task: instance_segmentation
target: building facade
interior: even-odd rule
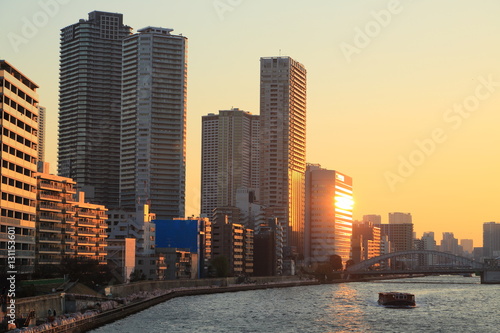
[[[50,174],[48,163],[43,163],[42,171],[35,174],[37,181],[36,249],[36,265],[60,265],[63,260],[70,257],[74,254],[75,240],[75,218],[76,210],[74,206],[76,193],[76,183],[70,178],[62,177]],[[102,232],[100,228],[93,230],[93,234],[101,234]]]
[[[390,251],[395,252],[413,250],[413,224],[405,223],[403,224],[383,224],[375,225],[381,229],[381,236],[387,236],[387,240],[390,242],[391,246]]]
[[[389,224],[411,224],[412,222],[412,218],[411,213],[391,212],[393,213],[389,213]]]
[[[0,203],[1,210],[0,217],[0,266],[5,267],[9,264],[13,263],[18,274],[28,274],[33,272],[35,259],[36,180],[34,175],[37,170],[37,158],[38,102],[37,85],[30,79],[5,60],[0,60],[0,104],[1,116],[0,121],[1,135],[1,181],[0,190],[1,194]],[[15,237],[15,250],[9,242],[10,237]],[[15,257],[15,262],[9,261],[7,257]]]
[[[254,274],[253,264],[254,230],[245,228],[242,224],[231,223],[227,222],[215,222],[212,226],[212,258],[224,257],[227,261],[229,265],[229,274],[232,276],[246,276]]]
[[[483,224],[483,254],[484,258],[495,258],[500,256],[500,223],[492,222],[487,222]]]
[[[170,220],[154,220],[157,228],[156,247],[163,249],[172,248],[181,249],[185,249],[193,253],[192,257],[197,259],[196,267],[197,277],[207,277],[209,264],[212,257],[212,222],[207,218],[178,218]]]
[[[123,24],[123,14],[94,11],[89,14],[89,20],[81,20],[77,23],[61,29],[60,40],[59,134],[58,165],[58,172],[60,176],[72,178],[78,183],[78,189],[86,193],[87,200],[113,208],[118,207],[119,195],[120,145],[122,61],[122,39],[131,34],[131,28]]]
[[[123,40],[123,59],[122,116],[120,172],[120,208],[135,210],[148,203],[159,219],[169,219],[184,216],[185,206],[186,137],[187,69],[187,37],[171,34],[172,29],[146,27]]]
[[[306,246],[306,260],[309,264],[329,262],[331,255],[339,255],[345,263],[351,256],[352,217],[353,203],[352,178],[338,171],[323,169],[320,165],[308,164],[306,174],[306,212],[305,216],[306,228],[306,234],[305,238]]]
[[[260,194],[259,202],[266,208],[266,218],[278,218],[279,222],[287,226],[285,233],[286,244],[290,249],[291,256],[302,255],[304,251],[304,217],[305,197],[304,188],[305,184],[306,154],[306,70],[304,66],[290,57],[262,57],[260,61]]]
[[[106,231],[107,226],[106,221],[108,216],[106,206],[85,202],[85,192],[79,192],[77,200],[74,204],[75,213],[74,236],[75,240],[73,256],[79,258],[84,258],[97,261],[101,264],[106,264],[107,247],[106,240],[107,236]]]
[[[380,228],[376,227],[373,222],[366,221],[364,222],[354,222],[352,230],[352,255],[351,259],[356,263],[381,255],[381,243]]]
[[[260,119],[258,115],[253,115],[249,112],[235,108],[229,110],[220,110],[218,115],[210,114],[202,117],[202,164],[201,187],[201,213],[210,216],[216,207],[236,206],[237,194],[238,190],[252,191],[254,197],[258,197],[259,165],[259,133]]]
[[[46,118],[46,108],[41,106],[38,106],[38,112],[39,110],[38,119],[38,133],[37,135],[38,139],[38,143],[37,150],[38,154],[37,158],[38,162],[44,162],[45,160],[45,140]]]

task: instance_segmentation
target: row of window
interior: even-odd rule
[[[23,174],[29,177],[32,177],[33,171],[30,170],[26,168],[24,168],[11,162],[4,160],[2,160],[2,167],[14,171],[18,173]]]
[[[28,206],[32,206],[32,200],[23,197],[8,193],[4,192],[1,193],[2,200],[4,200],[16,203],[21,204]]]
[[[21,129],[24,130],[33,135],[37,135],[37,130],[20,120],[6,112],[3,113],[3,118],[7,121],[8,121],[17,126]]]
[[[12,108],[16,110],[30,119],[34,121],[37,121],[38,119],[37,115],[33,113],[17,103],[6,96],[4,94],[3,99],[4,104],[8,105]]]
[[[7,80],[3,80],[4,84],[4,87],[8,89],[18,96],[26,101],[30,104],[34,105],[34,104],[38,102],[36,101],[32,98],[19,89],[8,81]]]
[[[3,135],[12,139],[28,147],[36,150],[37,148],[37,144],[28,139],[27,139],[20,135],[12,131],[11,131],[4,127],[2,133],[3,131]]]
[[[11,210],[2,208],[1,211],[0,215],[3,217],[13,218],[18,219],[30,221],[35,221],[35,215],[30,214],[16,211]]]
[[[25,183],[21,181],[17,180],[4,176],[2,176],[1,180],[2,184],[10,185],[11,186],[28,191],[32,191],[33,188],[32,185]]]
[[[9,146],[5,144],[2,145],[2,150],[7,153],[9,153],[9,154],[25,160],[25,161],[33,163],[36,163],[36,158],[15,148]]]

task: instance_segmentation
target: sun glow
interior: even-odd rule
[[[354,205],[354,202],[351,197],[343,196],[336,196],[335,199],[335,207],[340,209],[347,210],[352,210]]]

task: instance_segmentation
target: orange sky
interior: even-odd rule
[[[472,238],[475,246],[482,246],[482,222],[500,221],[496,190],[500,184],[500,155],[497,151],[500,141],[498,105],[500,101],[500,19],[500,2],[493,0],[475,2],[466,0],[416,1],[343,1],[319,0],[309,3],[302,1],[264,0],[116,1],[31,0],[3,2],[1,22],[0,55],[40,85],[41,104],[48,108],[48,159],[55,167],[57,152],[58,51],[59,29],[87,17],[88,11],[99,10],[124,13],[124,22],[136,30],[149,25],[167,27],[189,38],[187,178],[187,216],[199,211],[201,116],[234,106],[259,114],[259,57],[264,56],[289,55],[306,66],[308,73],[307,160],[354,177],[355,217],[359,219],[365,214],[380,214],[386,223],[388,211],[412,212],[417,236],[426,231],[434,231],[439,242],[442,232],[454,232],[457,239]]]

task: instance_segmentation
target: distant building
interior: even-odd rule
[[[144,274],[149,279],[157,279],[161,274],[162,268],[155,250],[156,227],[153,221],[157,215],[151,213],[148,205],[144,205],[141,209],[136,211],[118,210],[111,210],[108,212],[107,229],[109,236],[110,251],[107,259],[111,266],[113,266],[126,282],[130,276],[129,270],[123,268],[131,267],[131,264],[125,264],[120,256],[128,251],[124,246],[130,246],[131,244],[126,244],[126,240],[131,238],[135,240],[135,260],[134,269]]]
[[[64,259],[68,258],[74,254],[75,242],[75,225],[76,221],[75,216],[76,210],[75,208],[76,182],[70,178],[49,174],[49,163],[43,163],[43,167],[40,172],[34,173],[37,180],[37,194],[36,235],[36,256],[35,265],[60,265]],[[104,230],[90,228],[94,231],[92,234],[96,236],[95,241],[99,242],[101,235],[105,234]]]
[[[372,222],[374,224],[380,224],[382,223],[380,215],[372,214],[368,214],[370,215],[363,215],[363,222]]]
[[[160,280],[192,279],[199,278],[198,269],[198,254],[190,251],[190,249],[167,248],[163,248],[157,247],[156,251],[164,256],[164,261],[166,268],[164,272],[164,276],[160,277]]]
[[[98,203],[114,209],[118,206],[119,196],[119,186],[121,125],[122,53],[122,40],[131,34],[131,28],[123,24],[123,14],[97,11],[92,11],[87,20],[82,19],[78,22],[61,29],[60,37],[59,106],[58,175],[75,179],[78,185],[77,189],[86,192],[86,199],[94,203]]]
[[[487,222],[483,224],[483,256],[486,258],[495,258],[500,256],[500,223],[492,222]]]
[[[389,213],[389,224],[412,224],[412,218],[411,213],[406,213],[396,212],[392,212],[394,213]]]
[[[235,108],[229,110],[220,110],[218,114],[209,114],[202,117],[202,165],[201,188],[201,213],[209,216],[216,207],[236,206],[237,192],[241,190],[246,191],[252,196],[251,202],[255,201],[258,196],[259,180],[259,133],[260,119],[258,115],[253,115],[249,112]]]
[[[305,217],[306,225],[305,250],[307,264],[311,264],[325,262],[329,262],[331,255],[339,255],[344,263],[351,258],[352,217],[353,203],[352,178],[338,171],[322,169],[320,165],[308,164],[306,174],[306,212]]]
[[[1,168],[0,203],[1,210],[0,217],[0,267],[7,268],[9,254],[8,247],[9,235],[15,235],[16,246],[15,261],[15,269],[18,274],[29,274],[33,272],[35,260],[35,239],[36,189],[37,182],[34,175],[37,170],[36,162],[38,154],[37,150],[38,110],[38,95],[36,91],[38,87],[34,82],[5,60],[0,60],[0,85],[2,98],[0,98],[1,122],[1,131],[0,135],[1,149],[0,154],[2,162]]]
[[[392,251],[395,252],[413,250],[413,223],[403,223],[401,224],[383,224],[375,225],[381,229],[381,236],[388,236],[388,240],[392,245]]]
[[[106,240],[107,235],[105,231],[107,227],[106,221],[107,219],[107,209],[104,205],[92,204],[85,201],[85,192],[79,192],[77,201],[74,203],[75,215],[74,214],[75,222],[74,226],[75,236],[75,240],[73,256],[80,258],[84,258],[92,260],[96,260],[101,264],[106,264],[107,247]]]
[[[178,218],[170,220],[155,220],[156,228],[156,248],[168,248],[187,249],[196,256],[191,257],[198,259],[196,271],[199,277],[207,277],[209,263],[212,257],[213,237],[213,225],[208,218]]]
[[[292,58],[284,56],[282,57],[261,57],[260,62],[260,188],[259,202],[266,207],[266,218],[278,218],[279,224],[286,224],[285,235],[286,246],[291,249],[287,252],[294,258],[304,254],[304,220],[305,198],[304,190],[306,161],[306,70],[304,66]]]
[[[443,232],[443,236],[440,247],[440,251],[450,253],[456,255],[463,255],[462,250],[458,243],[458,239],[455,238],[453,233],[451,232]]]
[[[437,249],[436,240],[435,242],[434,232],[424,232],[422,237],[421,240],[422,246],[422,250],[427,250],[436,251]],[[422,264],[427,266],[428,265],[433,265],[438,263],[437,259],[435,255],[425,255],[422,259]]]
[[[462,247],[464,252],[470,256],[471,255],[472,255],[474,247],[473,244],[473,239],[462,239],[460,240],[460,244]]]
[[[38,106],[39,115],[38,118],[38,131],[37,135],[38,139],[38,145],[37,150],[38,154],[37,158],[38,162],[44,162],[45,160],[45,140],[46,118],[46,108],[42,106]]]
[[[253,275],[254,271],[253,265],[254,263],[254,230],[245,228],[242,224],[231,223],[226,220],[225,222],[216,221],[212,226],[212,258],[222,257],[226,258],[230,268],[230,274],[234,276]]]
[[[254,276],[268,276],[283,275],[283,228],[277,221],[277,219],[269,219],[267,223],[263,223],[257,226],[254,235]]]
[[[351,250],[352,254],[351,259],[356,263],[381,255],[381,249],[380,228],[376,227],[373,222],[366,221],[364,222],[354,222],[352,228],[352,248]]]
[[[146,27],[123,40],[123,71],[119,81],[122,82],[121,148],[120,159],[120,207],[124,209],[137,210],[145,204],[149,205],[152,212],[161,220],[183,217],[185,212],[186,133],[187,83],[187,37],[172,34],[172,29],[153,27]]]

